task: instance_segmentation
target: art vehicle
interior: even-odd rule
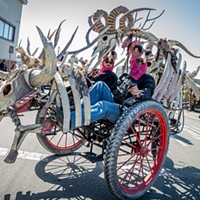
[[[199,95],[191,76],[186,73],[186,62],[181,70],[181,66],[182,55],[177,53],[175,46],[180,47],[192,56],[194,56],[180,42],[173,40],[159,39],[151,33],[144,29],[147,21],[153,21],[163,14],[151,19],[147,18],[143,25],[139,27],[134,27],[135,22],[139,20],[133,15],[142,11],[149,11],[148,17],[153,9],[147,8],[142,8],[130,10],[122,6],[120,6],[111,10],[110,14],[102,10],[97,10],[89,19],[90,28],[86,36],[87,45],[79,50],[71,51],[67,51],[77,30],[74,33],[64,49],[56,56],[55,49],[59,38],[60,28],[63,22],[59,26],[56,32],[47,36],[37,27],[44,49],[38,59],[36,58],[27,50],[26,52],[20,45],[17,50],[21,55],[23,65],[19,65],[14,69],[9,72],[0,72],[0,77],[5,80],[1,83],[0,90],[0,118],[10,116],[16,127],[14,139],[9,153],[5,159],[5,163],[12,163],[16,160],[20,146],[28,133],[36,133],[38,139],[40,143],[45,149],[53,154],[60,155],[67,155],[74,152],[84,145],[88,144],[88,150],[91,154],[96,146],[102,148],[102,152],[99,156],[104,160],[105,166],[105,180],[111,193],[116,197],[120,199],[136,199],[144,195],[151,187],[159,176],[167,155],[170,134],[179,133],[182,129],[184,125],[184,112],[182,106],[182,96],[181,85],[184,83],[195,92],[197,97]],[[121,48],[127,49],[127,44],[137,40],[149,46],[145,48],[151,50],[154,46],[158,50],[151,58],[151,65],[148,73],[152,74],[156,80],[157,85],[152,99],[133,103],[128,109],[124,109],[123,114],[117,122],[112,122],[105,119],[90,123],[90,102],[89,91],[85,79],[85,74],[87,74],[91,66],[98,66],[91,64],[98,54],[97,63],[103,55],[111,49],[115,48],[119,37],[121,39]],[[25,125],[21,124],[18,114],[29,111],[34,108],[38,111],[35,117],[35,124]],[[79,58],[79,53],[93,46],[96,45],[91,60],[87,62]],[[70,131],[70,113],[74,109],[76,113],[76,129]],[[84,126],[81,126],[81,99],[83,99],[85,112],[85,117]],[[122,75],[127,72],[127,62],[128,56],[119,63],[123,62]],[[92,30],[97,31],[98,35],[91,43],[89,39],[89,35]],[[115,27],[116,21],[115,21],[120,14],[122,14],[118,28]],[[46,94],[41,94],[40,89],[44,84]],[[84,68],[80,70],[76,65],[80,62]],[[106,21],[106,25],[100,22],[103,17]],[[62,62],[57,61],[64,55]],[[54,45],[51,41],[54,35]]]

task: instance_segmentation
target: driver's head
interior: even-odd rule
[[[112,51],[110,52],[104,56],[101,62],[101,68],[100,70],[101,72],[106,71],[112,71],[114,69],[114,65],[115,61],[117,58],[117,53],[114,51]]]

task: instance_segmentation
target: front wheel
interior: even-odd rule
[[[48,151],[55,154],[59,155],[63,155],[71,153],[75,151],[81,147],[84,144],[85,140],[83,135],[85,130],[81,128],[69,131],[70,132],[64,133],[63,133],[60,126],[58,122],[52,121],[48,115],[48,113],[45,119],[39,117],[39,113],[40,112],[39,110],[36,119],[36,123],[44,124],[43,125],[43,129],[44,131],[44,127],[47,134],[39,133],[37,133],[37,137],[41,145]],[[46,120],[49,119],[51,120]]]
[[[129,108],[121,117],[116,124],[111,136],[108,142],[105,161],[105,178],[109,189],[113,195],[120,199],[137,199],[144,195],[149,188],[154,184],[161,170],[166,157],[169,141],[169,126],[167,117],[164,109],[160,104],[155,101],[147,100],[149,101],[143,101],[136,104]]]

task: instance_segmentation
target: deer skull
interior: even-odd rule
[[[44,47],[45,57],[45,64],[43,68],[41,69],[28,69],[24,71],[19,72],[11,81],[7,78],[1,83],[0,88],[0,112],[1,116],[5,113],[7,112],[7,108],[10,106],[14,106],[17,100],[21,99],[22,98],[29,93],[42,85],[47,83],[52,80],[57,70],[56,64],[57,60],[55,52],[52,43],[47,40],[47,39],[39,28],[37,27],[38,31]],[[1,78],[5,78],[5,76],[3,77],[4,74],[0,74]]]

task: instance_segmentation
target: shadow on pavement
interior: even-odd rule
[[[172,136],[172,137],[185,143],[185,144],[192,145],[194,144],[189,140],[183,137],[179,134],[176,134]]]
[[[30,191],[25,192],[19,191],[16,195],[15,199],[18,200],[40,199],[44,200],[71,199],[81,200],[85,199],[106,200],[113,200],[115,199],[110,193],[107,187],[104,177],[104,167],[102,161],[94,162],[87,155],[83,155],[79,153],[74,153],[73,155],[63,156],[50,156],[38,162],[35,168],[35,171],[38,177],[43,181],[51,185],[46,192],[34,193]],[[153,187],[141,198],[141,200],[162,199],[168,200],[175,199],[181,199],[194,200],[199,199],[200,191],[200,170],[193,167],[175,167],[173,161],[167,157],[164,168]],[[10,194],[6,194],[4,200],[10,200]]]
[[[181,166],[175,167],[173,162],[171,159],[167,158],[162,172],[154,185],[146,195],[142,198],[141,197],[142,200],[153,199],[157,199],[172,200],[177,199],[198,200],[200,196],[200,170],[196,168],[191,166],[183,167]]]

